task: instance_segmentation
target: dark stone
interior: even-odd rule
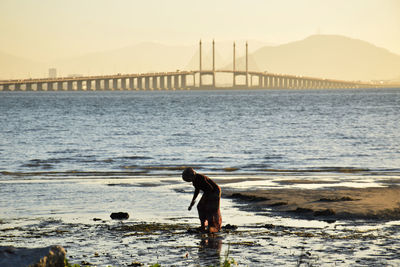
[[[271,224],[265,224],[264,227],[268,229],[274,229],[275,227],[275,225]]]
[[[187,233],[190,234],[196,234],[201,233],[200,229],[198,228],[189,228],[188,230],[187,228]]]
[[[277,202],[270,205],[272,207],[276,207],[285,205],[289,204],[286,202]]]
[[[93,218],[93,221],[101,221],[101,219],[99,218]]]
[[[115,212],[117,213],[113,213],[110,215],[111,219],[116,220],[125,220],[129,218],[129,214],[125,212]]]
[[[236,230],[238,227],[239,226],[228,224],[224,226],[222,226],[223,231],[224,230]]]
[[[317,211],[314,212],[314,216],[331,216],[336,214],[336,212],[332,209],[327,209],[323,210]]]
[[[294,211],[294,212],[299,213],[308,213],[313,212],[313,210],[308,208],[303,208],[299,207],[295,210]]]

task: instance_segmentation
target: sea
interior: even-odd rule
[[[197,225],[197,211],[187,212],[193,189],[181,179],[182,170],[188,165],[212,178],[237,180],[229,187],[242,189],[269,188],[289,185],[274,183],[277,179],[310,180],[328,179],[340,186],[366,187],[381,186],[383,181],[400,179],[400,88],[385,89],[291,90],[229,90],[124,91],[0,92],[0,245],[35,247],[59,242],[67,248],[72,261],[79,263],[84,259],[95,264],[128,265],[134,261],[196,266],[212,264],[189,249],[196,249],[205,240],[192,241],[186,237],[166,240],[165,256],[156,246],[149,250],[149,242],[121,241],[122,237],[109,236],[105,238],[95,230],[98,224],[113,224],[109,217],[111,212],[122,211],[130,213],[130,222],[185,223]],[[230,255],[247,266],[259,266],[264,259],[276,264],[295,264],[308,257],[309,263],[344,264],[371,263],[400,264],[397,257],[387,258],[388,250],[382,251],[382,261],[376,262],[376,250],[366,250],[349,260],[345,257],[334,257],[327,263],[323,253],[309,256],[306,244],[301,248],[296,246],[298,239],[278,248],[279,253],[269,246],[274,257],[259,254],[261,249],[250,249],[245,255],[242,248],[251,245],[244,240],[228,242],[229,237],[225,236],[222,252],[230,250]],[[285,218],[260,216],[242,211],[230,200],[223,200],[221,205],[224,222],[239,225],[270,223],[291,227],[310,225],[318,228],[331,227],[327,223],[295,221]],[[72,234],[61,234],[52,228],[40,237],[31,235],[32,229],[46,229],[51,226],[78,229]],[[90,228],[97,237],[79,238],[79,234]],[[272,245],[263,239],[257,245]],[[175,241],[181,244],[181,250],[176,251]],[[322,245],[317,240],[309,249]],[[116,250],[120,251],[113,257],[108,254]],[[122,253],[121,249],[128,249],[130,253]],[[137,247],[141,253],[132,252]]]

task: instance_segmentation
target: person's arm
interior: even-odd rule
[[[195,201],[198,195],[200,190],[196,188],[195,187],[195,191],[190,205],[188,209],[190,211],[192,207],[195,203]]]

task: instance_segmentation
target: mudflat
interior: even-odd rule
[[[400,219],[400,186],[396,185],[390,185],[386,187],[362,188],[345,188],[341,187],[312,189],[301,189],[295,188],[281,189],[245,190],[240,191],[224,190],[224,196],[234,199],[243,203],[246,210],[253,211],[259,211],[265,209],[269,209],[278,212],[282,212],[294,216],[305,217],[311,219],[343,219],[350,220],[359,219],[384,220],[384,221]]]

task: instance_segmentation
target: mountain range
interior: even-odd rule
[[[253,41],[249,42],[249,69],[259,71],[346,80],[360,80],[364,81],[377,80],[385,80],[400,81],[400,56],[387,50],[364,41],[337,35],[314,35],[301,40],[280,45],[269,45],[265,43]],[[10,79],[36,77],[47,77],[48,69],[52,67],[57,68],[58,76],[67,76],[71,74],[94,75],[125,73],[160,72],[180,70],[197,70],[199,65],[199,53],[197,44],[192,46],[175,46],[146,42],[118,49],[87,54],[70,58],[56,60],[51,62],[37,62],[0,52],[0,79]],[[232,43],[225,42],[221,43],[216,42],[216,69],[232,69]],[[211,69],[212,63],[212,50],[211,42],[203,43],[203,69]],[[236,70],[245,69],[244,42],[239,42],[236,48]]]

